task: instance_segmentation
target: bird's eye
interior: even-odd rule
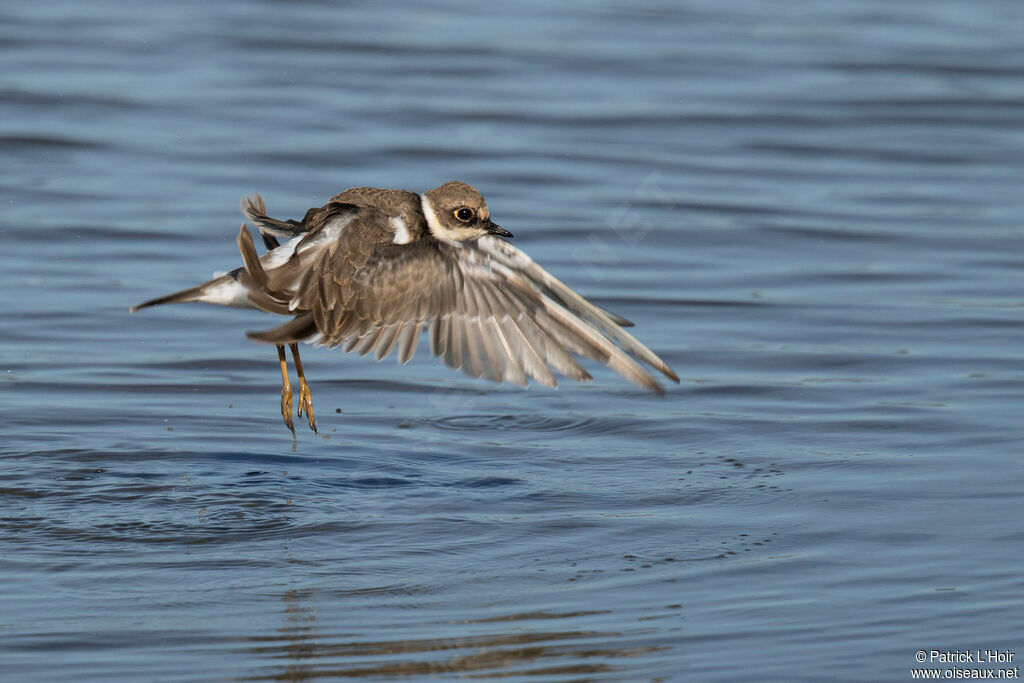
[[[473,219],[475,215],[473,210],[465,207],[454,210],[454,214],[457,219],[462,222],[469,222]]]

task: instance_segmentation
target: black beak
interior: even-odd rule
[[[508,238],[512,238],[513,237],[512,233],[511,233],[495,223],[489,220],[485,228],[488,233]]]

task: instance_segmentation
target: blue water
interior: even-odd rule
[[[1017,0],[866,2],[428,3],[76,3],[61,1],[0,7],[0,285],[5,293],[0,339],[0,669],[5,680],[246,680],[488,678],[557,681],[910,680],[917,650],[1021,649],[1024,642],[1022,387],[1024,376],[1024,11]],[[425,342],[407,367],[310,347],[303,354],[324,439],[300,430],[296,451],[279,417],[277,356],[242,333],[275,324],[259,313],[200,306],[163,307],[128,316],[128,306],[237,266],[238,198],[259,191],[275,216],[296,217],[346,187],[365,185],[424,190],[456,177],[476,185],[518,246],[579,292],[636,322],[635,334],[670,362],[684,381],[658,400],[594,364],[595,383],[523,390],[470,379],[431,358]]]

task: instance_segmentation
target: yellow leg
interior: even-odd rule
[[[288,374],[286,357],[283,345],[276,345],[278,353],[282,377],[281,408],[281,414],[286,425],[291,431],[294,437],[295,432],[292,415],[292,391],[289,380]]]
[[[318,432],[314,415],[311,393],[305,378],[299,352],[297,343],[291,343],[289,344],[295,364],[299,380],[300,395],[297,410],[297,414],[301,417],[304,411],[310,427],[316,434]]]

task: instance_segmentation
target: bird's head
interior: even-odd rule
[[[489,234],[505,237],[513,237],[511,233],[492,222],[484,197],[472,186],[460,181],[450,181],[421,195],[423,213],[431,234],[436,239],[450,243],[470,242]]]

